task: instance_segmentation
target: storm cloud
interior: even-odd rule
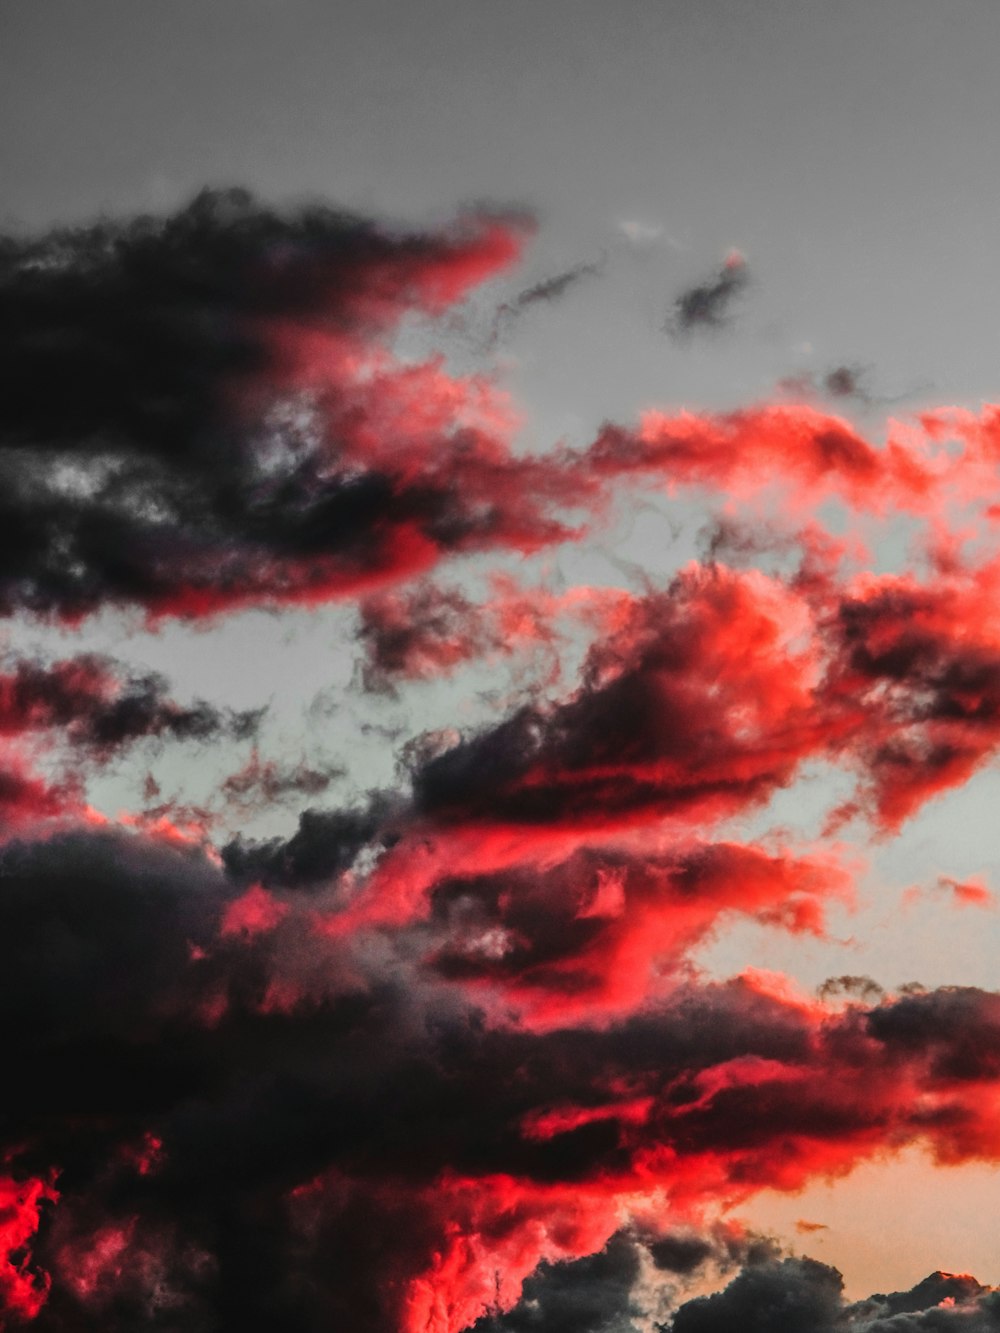
[[[717,977],[701,959],[732,923],[829,944],[830,916],[854,898],[857,860],[831,835],[851,824],[860,843],[893,836],[929,802],[985,770],[1000,748],[1000,561],[993,540],[1000,413],[937,408],[872,440],[856,424],[807,404],[762,402],[721,414],[648,409],[634,421],[607,421],[580,445],[519,445],[517,417],[488,371],[460,374],[433,347],[441,317],[518,258],[529,228],[522,214],[478,210],[435,229],[409,230],[318,205],[274,209],[239,191],[211,191],[168,216],[105,221],[0,241],[0,336],[10,379],[0,398],[0,601],[11,634],[0,673],[0,998],[7,1089],[0,1115],[0,1296],[6,1320],[45,1332],[349,1328],[354,1333],[607,1333],[611,1331],[994,1329],[997,1295],[971,1278],[938,1273],[912,1290],[846,1303],[839,1272],[724,1220],[760,1190],[794,1191],[913,1146],[944,1164],[1000,1160],[1000,994],[970,985],[897,989],[843,968],[812,996],[762,970]],[[139,634],[174,616],[216,625],[226,611],[308,609],[348,597],[357,605],[333,627],[369,732],[401,741],[379,785],[356,778],[346,755],[263,737],[265,712],[179,697],[167,678],[92,651],[45,655],[16,645],[37,629],[83,640],[90,614]],[[711,534],[704,557],[612,587],[517,561],[593,534],[641,491],[696,505]],[[93,800],[94,771],[169,742],[216,746],[225,762],[193,830],[169,815],[185,796],[111,818]],[[748,831],[813,765],[844,777],[815,838],[774,826]],[[674,319],[686,334],[722,326],[747,279],[738,261],[678,298]],[[861,548],[864,531],[905,520],[918,538],[893,569],[876,568]],[[511,313],[560,299],[597,269],[582,264],[520,291]],[[987,886],[939,868],[938,882],[958,902],[990,903]],[[420,700],[448,680],[448,727],[427,724]],[[481,690],[483,671],[503,667],[518,688]],[[467,669],[478,667],[475,708],[464,708]]]

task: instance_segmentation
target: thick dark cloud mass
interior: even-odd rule
[[[429,761],[415,776],[419,809],[440,819],[611,826],[676,814],[718,815],[759,801],[790,779],[805,746],[815,743],[807,660],[794,650],[785,624],[789,609],[780,590],[724,571],[690,570],[668,591],[636,604],[631,620],[612,641],[595,646],[585,666],[583,687],[575,697],[549,710],[527,707],[502,724]],[[766,643],[769,650],[748,661],[746,642]]]
[[[471,1333],[621,1333],[647,1327],[658,1312],[655,1306],[673,1307],[680,1287],[671,1278],[684,1280],[711,1268],[726,1274],[741,1264],[755,1267],[776,1262],[780,1255],[777,1245],[767,1238],[719,1227],[710,1232],[668,1232],[655,1238],[624,1232],[616,1233],[599,1253],[579,1260],[543,1264],[524,1284],[523,1296],[516,1307],[507,1313],[490,1315],[477,1322]]]
[[[510,454],[502,412],[479,382],[451,378],[436,362],[404,366],[391,355],[391,338],[404,316],[437,314],[518,254],[525,227],[517,218],[470,218],[439,234],[397,232],[317,205],[280,213],[232,190],[205,194],[174,215],[56,231],[36,239],[0,238],[0,347],[6,374],[0,405],[0,606],[77,616],[105,604],[138,605],[155,614],[202,614],[233,606],[318,601],[429,567],[448,553],[504,547],[531,550],[568,532],[559,511],[584,495],[557,458],[538,465]]]
[[[607,1333],[641,1311],[631,1296],[639,1276],[640,1265],[636,1244],[627,1236],[614,1236],[600,1252],[571,1263],[545,1264],[525,1283],[523,1297],[514,1310],[477,1321],[472,1333]]]
[[[52,1281],[35,1323],[39,1329],[200,1327],[277,1326],[304,1330],[341,1320],[353,1328],[462,1329],[497,1303],[508,1309],[535,1265],[598,1251],[616,1228],[617,1196],[643,1181],[663,1181],[677,1216],[713,1197],[736,1199],[766,1184],[788,1187],[898,1142],[923,1139],[944,1157],[998,1154],[1000,1141],[981,1090],[998,1084],[996,1064],[973,1053],[996,1048],[998,997],[974,990],[931,993],[836,1011],[806,1007],[743,983],[680,986],[670,998],[600,1027],[569,1025],[543,1032],[491,1022],[420,968],[409,929],[317,936],[312,911],[257,888],[242,894],[206,856],[115,833],[86,833],[5,847],[0,908],[0,1005],[11,1077],[0,1122],[7,1186],[51,1191],[26,1247],[10,1247],[5,1279],[25,1308]],[[552,1313],[613,1307],[635,1270],[619,1242],[586,1269],[583,1292],[551,1294],[551,1273],[538,1278]],[[655,1271],[683,1275],[707,1256],[667,1228],[644,1239]]]
[[[967,1330],[971,1333],[991,1333],[1000,1327],[1000,1292],[984,1287],[970,1276],[935,1272],[909,1291],[873,1296],[862,1302],[847,1305],[842,1296],[842,1279],[838,1270],[808,1258],[788,1258],[746,1269],[722,1292],[684,1304],[669,1322],[661,1326],[666,1333],[729,1333],[737,1328],[752,1333],[833,1333],[837,1330],[857,1330],[866,1333],[943,1333],[947,1330]]]
[[[728,1211],[762,1189],[792,1190],[915,1145],[941,1163],[1000,1160],[1000,994],[969,986],[891,989],[845,971],[807,998],[786,978],[749,969],[728,981],[699,971],[697,950],[735,921],[822,939],[832,903],[850,902],[856,850],[830,833],[892,836],[936,794],[962,786],[1000,750],[1000,560],[996,546],[1000,411],[929,410],[875,443],[848,420],[789,401],[719,415],[646,411],[634,425],[605,423],[586,447],[516,452],[516,416],[487,374],[457,376],[439,355],[405,356],[468,291],[515,260],[528,230],[523,217],[477,214],[430,232],[394,228],[318,206],[275,210],[239,191],[205,193],[176,214],[0,239],[0,608],[11,620],[0,684],[0,1008],[6,1088],[0,1109],[0,1325],[44,1332],[508,1333],[982,1331],[1000,1327],[996,1293],[970,1278],[937,1273],[914,1289],[847,1304],[837,1271],[739,1230]],[[396,790],[356,790],[344,751],[258,749],[261,714],[175,699],[167,681],[82,650],[50,662],[15,649],[36,614],[71,632],[90,613],[209,618],[237,609],[309,605],[356,597],[357,686],[401,709],[412,683],[454,677],[454,727],[423,734],[418,702],[395,760]],[[696,491],[698,506],[722,506],[704,559],[630,587],[567,587],[554,565],[515,578],[482,559],[444,582],[428,573],[450,556],[530,553],[591,531],[632,487]],[[178,796],[114,822],[91,804],[94,769],[142,741],[252,741],[198,808]],[[809,766],[838,765],[855,784],[810,845],[777,828],[752,840],[746,825]],[[677,332],[719,328],[747,279],[738,260],[677,300]],[[903,516],[923,545],[876,573],[860,539]],[[504,318],[562,298],[599,266],[582,264],[520,291]],[[473,662],[510,667],[510,678],[464,709],[461,669]],[[991,906],[989,887],[933,867],[954,902]],[[295,803],[298,822],[270,838],[250,821]],[[855,401],[860,386],[844,366],[825,392]]]
[[[324,811],[309,809],[300,814],[297,831],[289,838],[255,841],[238,838],[222,849],[222,860],[229,874],[240,883],[258,882],[266,886],[293,889],[323,886],[350,865],[368,844],[391,842],[393,799],[387,796],[374,798],[367,808]]]
[[[778,1264],[756,1266],[744,1270],[723,1292],[688,1303],[677,1312],[670,1324],[671,1333],[726,1333],[737,1328],[749,1333],[770,1333],[780,1328],[788,1333],[819,1333],[836,1325],[840,1313],[842,1280],[837,1271],[811,1259],[787,1259]]]
[[[522,1300],[509,1314],[485,1318],[475,1325],[474,1333],[627,1333],[649,1326],[650,1318],[661,1333],[844,1333],[945,1333],[949,1330],[991,1333],[1000,1327],[1000,1294],[966,1275],[935,1272],[908,1291],[874,1295],[853,1304],[844,1300],[842,1276],[836,1269],[809,1258],[783,1257],[765,1243],[744,1245],[744,1268],[722,1292],[681,1303],[673,1314],[657,1319],[658,1310],[650,1307],[660,1293],[656,1279],[640,1279],[642,1244],[633,1237],[617,1234],[599,1254],[574,1262],[543,1266],[525,1284]],[[702,1261],[718,1257],[710,1239],[689,1242],[703,1248]],[[647,1250],[653,1252],[665,1242],[654,1242]]]

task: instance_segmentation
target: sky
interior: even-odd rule
[[[994,815],[1000,795],[1000,412],[997,383],[999,12],[992,0],[701,0],[436,1],[0,2],[0,338],[0,1012],[9,1047],[0,1136],[0,1329],[398,1333],[775,1333],[999,1328],[1000,886]]]

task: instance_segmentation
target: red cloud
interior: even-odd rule
[[[42,1178],[19,1181],[5,1175],[0,1177],[0,1307],[19,1319],[33,1319],[45,1303],[50,1284],[48,1276],[31,1265],[31,1242],[38,1229],[43,1205],[57,1201],[58,1195]]]
[[[33,752],[58,736],[100,760],[135,739],[250,736],[256,717],[173,701],[164,683],[93,656],[10,663],[1,678],[0,1008],[9,1081],[0,1136],[0,1297],[11,1319],[37,1318],[39,1333],[84,1327],[330,1327],[452,1333],[512,1307],[536,1266],[595,1253],[624,1224],[643,1236],[708,1219],[760,1189],[790,1189],[916,1143],[939,1161],[1000,1160],[1000,995],[966,987],[888,995],[869,979],[843,976],[806,999],[785,978],[751,970],[724,984],[699,975],[693,951],[736,914],[793,933],[821,933],[830,901],[850,898],[850,875],[833,848],[739,841],[738,825],[816,762],[841,765],[858,783],[846,807],[884,835],[987,764],[1000,742],[1000,563],[989,544],[1000,443],[999,411],[927,413],[875,444],[844,419],[801,405],[764,405],[724,415],[646,413],[636,428],[606,425],[587,449],[517,450],[517,418],[489,376],[456,374],[441,356],[405,360],[397,336],[410,320],[433,321],[519,255],[524,220],[481,215],[431,233],[400,232],[318,208],[274,212],[239,194],[205,196],[173,216],[9,241],[0,266],[0,311],[12,333],[0,435],[10,479],[0,494],[0,600],[5,611],[76,619],[104,607],[140,607],[151,619],[361,598],[362,681],[377,690],[442,675],[473,659],[539,653],[543,686],[504,720],[407,749],[412,789],[370,794],[351,808],[304,811],[292,835],[209,848],[207,812],[175,802],[99,830],[82,785],[33,773]],[[835,538],[816,517],[794,538],[727,523],[666,588],[531,590],[477,567],[490,593],[411,580],[455,556],[532,552],[588,533],[627,485],[712,491],[731,505],[765,489],[795,522],[830,499],[869,519],[909,515],[931,530],[930,555],[896,573],[851,572],[858,534]],[[338,770],[285,766],[254,754],[220,792],[245,807],[323,794]],[[985,903],[984,887],[942,876],[958,902]],[[695,292],[702,324],[722,309],[709,288]],[[773,562],[778,573],[727,567],[721,556]]]

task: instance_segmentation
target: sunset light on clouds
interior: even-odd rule
[[[113,1333],[736,1333],[981,1333],[1000,1328],[1000,988],[996,804],[1000,796],[1000,393],[997,377],[996,9],[985,0],[670,4],[376,2],[346,14],[312,0],[139,6],[0,3],[11,63],[0,155],[9,189],[0,242],[0,1002],[8,1069],[0,1123],[0,1330]]]

